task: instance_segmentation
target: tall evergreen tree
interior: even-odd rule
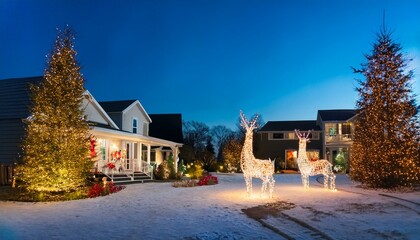
[[[365,80],[358,80],[359,85],[356,89],[359,95],[357,103],[358,113],[355,119],[354,141],[351,164],[351,178],[367,186],[377,188],[393,188],[401,186],[413,186],[420,183],[420,163],[419,148],[420,144],[418,112],[419,108],[416,103],[412,89],[413,72],[407,69],[408,60],[403,56],[401,46],[391,39],[391,33],[384,28],[377,35],[376,42],[370,55],[366,55],[367,63],[361,65],[361,69],[354,69],[355,73],[360,73],[364,76]]]
[[[74,34],[71,28],[67,27],[63,30],[58,32],[54,47],[48,58],[48,62],[44,74],[44,80],[38,85],[31,85],[32,98],[31,115],[27,122],[25,138],[23,144],[23,160],[19,170],[19,176],[27,190],[38,192],[69,192],[74,191],[86,184],[88,174],[92,166],[88,153],[89,145],[89,128],[81,107],[84,91],[84,80],[76,59],[76,52],[73,47],[74,41]]]

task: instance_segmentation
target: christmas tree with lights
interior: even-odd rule
[[[31,85],[32,100],[31,115],[27,120],[26,133],[23,143],[23,151],[22,164],[18,169],[18,179],[22,181],[22,186],[30,191],[51,193],[58,192],[73,192],[86,185],[87,175],[93,166],[89,156],[89,127],[83,113],[82,104],[84,91],[84,80],[75,57],[77,53],[73,48],[74,36],[72,29],[67,26],[64,30],[58,30],[58,35],[55,42],[54,48],[48,58],[48,64],[45,70],[43,81],[38,85]]]
[[[401,46],[391,39],[391,33],[384,28],[377,35],[377,41],[373,46],[372,54],[366,56],[368,62],[361,65],[361,69],[354,69],[355,73],[360,73],[364,76],[364,80],[358,80],[359,85],[356,89],[359,95],[357,103],[358,112],[355,118],[354,142],[350,166],[352,179],[360,182],[366,186],[376,188],[394,188],[403,186],[410,187],[418,185],[420,181],[420,159],[419,150],[420,143],[418,114],[419,108],[416,103],[412,89],[413,72],[407,69],[407,64],[410,60],[403,56]]]

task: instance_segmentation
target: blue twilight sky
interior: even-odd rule
[[[261,114],[264,120],[300,120],[315,119],[317,109],[333,109],[354,108],[357,95],[354,90],[356,78],[362,77],[352,73],[351,66],[358,67],[366,61],[363,54],[370,53],[377,32],[382,25],[384,9],[386,13],[386,25],[393,30],[393,39],[402,45],[404,53],[415,60],[409,64],[415,71],[414,93],[420,94],[420,0],[407,1],[371,0],[342,1],[300,0],[279,1],[261,0],[148,0],[127,1],[107,0],[0,0],[0,79],[42,75],[46,64],[46,55],[51,51],[57,33],[56,29],[69,24],[77,32],[75,46],[86,82],[86,87],[98,101],[139,99],[148,113],[182,113],[183,119],[200,121],[212,126],[221,124],[234,129],[241,109],[249,116],[255,113]]]

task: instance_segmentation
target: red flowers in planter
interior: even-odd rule
[[[208,185],[213,185],[218,184],[218,178],[215,176],[213,176],[209,174],[207,175],[206,175],[200,178],[199,182],[198,180],[198,184],[199,186]]]

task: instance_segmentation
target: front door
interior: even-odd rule
[[[139,144],[136,142],[125,142],[125,148],[126,152],[125,161],[125,166],[124,166],[126,170],[136,170],[138,169],[134,169],[139,167],[138,159],[139,153],[138,155]]]

